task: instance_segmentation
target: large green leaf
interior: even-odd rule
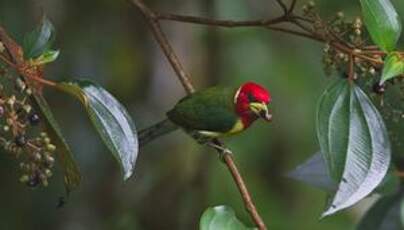
[[[395,194],[397,195],[388,196],[380,198],[366,213],[362,218],[359,223],[356,229],[359,230],[396,230],[403,229],[404,225],[402,225],[400,217],[400,212],[402,196],[401,194]]]
[[[384,65],[381,79],[380,84],[381,85],[386,81],[393,78],[398,76],[404,73],[404,60],[399,53],[393,52],[392,51],[385,59],[385,63]]]
[[[46,119],[47,130],[52,138],[57,147],[58,159],[60,163],[64,173],[64,182],[67,192],[68,193],[78,187],[80,183],[81,178],[79,170],[75,160],[69,147],[64,138],[59,125],[55,119],[52,113],[48,104],[42,95],[38,94],[34,94],[33,98],[37,106],[40,110]]]
[[[394,7],[389,0],[360,0],[362,8],[362,12],[365,24],[368,30],[373,41],[382,49],[386,51],[390,51],[394,50],[401,33],[401,21]]]
[[[200,221],[200,230],[241,230],[256,229],[254,228],[249,228],[244,225],[240,220],[238,220],[233,209],[227,206],[218,206],[214,207],[211,207],[204,211]]]
[[[31,32],[24,37],[23,47],[25,59],[33,59],[38,57],[41,55],[51,47],[55,39],[55,31],[54,27],[47,17],[43,17],[41,22],[39,26],[37,27]]]
[[[100,86],[86,80],[80,80],[66,83],[61,83],[57,86],[63,90],[70,93],[78,98],[82,102],[85,107],[94,126],[100,135],[106,145],[118,161],[122,169],[125,181],[132,175],[138,151],[138,140],[135,126],[131,118],[126,110],[113,96]]]
[[[340,79],[330,86],[321,97],[317,113],[317,134],[322,153],[326,161],[330,176],[338,183],[338,188],[334,196],[330,205],[323,214],[323,216],[331,215],[340,210],[351,206],[367,196],[381,183],[388,170],[391,158],[391,148],[384,122],[378,111],[367,96],[356,84],[345,79]]]

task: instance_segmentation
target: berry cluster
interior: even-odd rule
[[[335,17],[324,25],[320,31],[327,33],[325,37],[329,37],[334,41],[339,41],[343,44],[349,47],[358,47],[352,51],[358,54],[362,53],[361,47],[365,46],[368,39],[368,34],[363,32],[363,23],[360,18],[356,18],[353,20],[346,20],[342,12],[338,12]],[[323,61],[326,73],[329,74],[334,70],[341,71],[345,71],[349,60],[349,55],[334,48],[327,43],[323,50]],[[372,64],[359,58],[354,59],[356,77],[365,76],[373,76],[377,75],[379,70],[375,69]],[[374,55],[373,59],[382,61],[382,57],[379,55]]]
[[[303,6],[303,10],[304,16],[313,22],[311,30],[315,33],[329,41],[329,43],[326,43],[323,49],[323,54],[322,59],[324,71],[327,75],[331,75],[334,71],[347,74],[350,58],[348,54],[329,44],[336,41],[344,45],[344,46],[352,48],[354,53],[359,55],[364,52],[364,47],[368,46],[369,37],[363,23],[362,19],[358,17],[352,20],[346,19],[343,12],[338,12],[328,21],[322,19],[317,12],[315,3],[311,1],[307,4]],[[372,82],[375,82],[375,76],[380,76],[381,69],[376,68],[373,64],[360,58],[354,58],[354,75],[353,77],[355,80],[361,77],[372,77]],[[385,93],[385,85],[381,85],[377,82],[371,87],[373,92],[380,96]],[[377,61],[382,61],[383,57],[379,54],[375,54],[370,57]]]
[[[31,103],[31,98],[32,92],[31,88],[27,86],[23,80],[13,78],[6,73],[1,76],[3,80],[5,79],[8,81],[0,84],[0,146],[9,153],[15,157],[20,161],[20,169],[22,174],[20,178],[21,182],[31,187],[36,187],[39,185],[48,186],[48,180],[52,175],[52,170],[55,160],[53,156],[56,148],[52,143],[46,132],[41,132],[39,125],[41,121],[40,117],[33,109]]]

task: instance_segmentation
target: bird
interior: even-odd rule
[[[180,128],[201,144],[206,144],[216,149],[228,151],[211,140],[218,138],[235,135],[249,128],[256,120],[261,119],[269,122],[272,121],[272,114],[269,108],[272,98],[270,92],[263,86],[254,82],[246,82],[237,87],[226,87],[214,86],[191,94],[179,100],[172,109],[166,113],[166,119],[138,132],[138,137],[140,146],[144,146],[151,141],[163,135]]]

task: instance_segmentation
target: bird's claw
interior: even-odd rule
[[[207,145],[213,148],[219,152],[219,157],[224,163],[225,161],[225,156],[229,154],[233,154],[231,150],[223,146],[212,142],[208,142]]]
[[[231,155],[233,154],[231,150],[227,148],[224,148],[220,151],[219,156],[220,160],[225,163],[226,162],[225,160],[225,156],[227,155]]]

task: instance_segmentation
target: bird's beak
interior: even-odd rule
[[[250,110],[254,112],[257,116],[269,122],[272,120],[272,114],[270,113],[268,108],[266,104],[264,103],[254,102],[249,104]]]

